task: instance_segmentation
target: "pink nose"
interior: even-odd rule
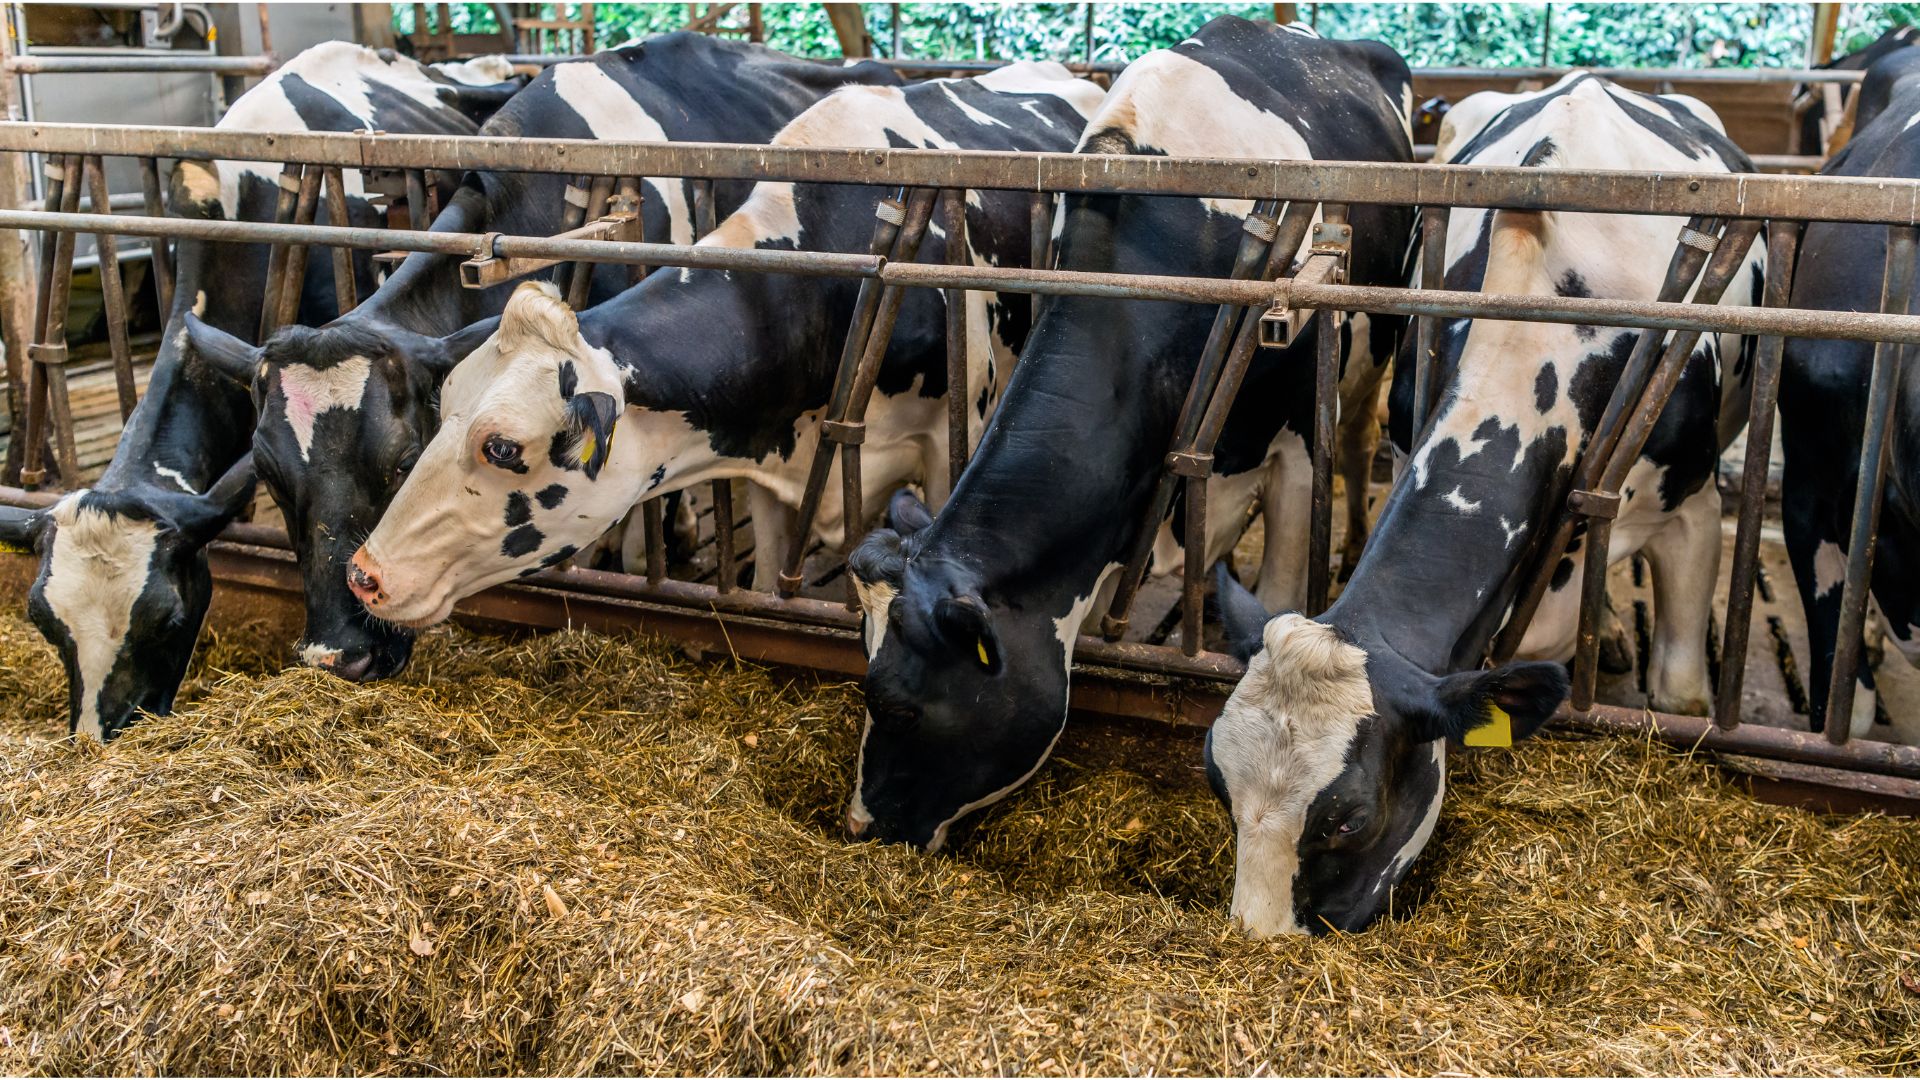
[[[377,571],[364,547],[355,552],[347,572],[347,579],[350,590],[369,609],[377,607],[387,599]]]
[[[858,819],[850,808],[845,818],[846,834],[853,840],[862,839],[868,827],[869,822]]]

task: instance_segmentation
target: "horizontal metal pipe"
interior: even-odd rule
[[[212,129],[0,122],[0,150],[148,157],[160,146],[170,158],[268,160],[362,168],[527,171],[1032,191],[1125,193],[1153,195],[1472,207],[1920,224],[1920,181],[1819,176],[1538,169],[1508,167],[897,149],[860,149],[422,135],[323,133],[254,133]]]
[[[147,53],[124,55],[26,55],[13,57],[6,64],[7,70],[15,74],[194,73],[235,76],[263,76],[277,69],[278,62],[273,56],[220,56],[189,53],[177,56]]]
[[[1557,67],[1418,67],[1411,69],[1415,79],[1469,79],[1499,82],[1517,82],[1542,79],[1555,80],[1574,70],[1586,71],[1616,81],[1636,83],[1661,82],[1773,83],[1854,83],[1864,78],[1864,71],[1835,69],[1716,68],[1579,68]],[[987,60],[951,60],[902,58],[877,61],[898,70],[961,73],[990,71],[1006,65],[1007,61]],[[1108,62],[1083,63],[1069,61],[1065,65],[1074,72],[1118,73],[1128,66],[1124,63]]]
[[[1710,718],[1659,713],[1646,710],[1596,704],[1585,716],[1563,707],[1554,720],[1572,727],[1622,734],[1648,735],[1665,744],[1717,752],[1732,753],[1920,780],[1920,747],[1862,740],[1840,745],[1831,744],[1823,735],[1747,723],[1731,730],[1717,727]]]
[[[127,210],[144,208],[145,197],[143,192],[116,192],[111,194],[109,201],[111,210]],[[35,211],[46,210],[45,199],[31,199],[21,203],[18,209]],[[79,203],[80,212],[93,212],[94,209],[90,195],[83,195]]]
[[[1748,156],[1757,170],[1766,173],[1801,173],[1810,174],[1818,172],[1827,159],[1820,155],[1753,154]],[[1437,148],[1434,144],[1418,144],[1413,149],[1414,161],[1420,163],[1431,162]]]
[[[1157,275],[1141,275],[999,267],[889,262],[878,273],[885,283],[907,286],[987,290],[1048,295],[1075,295],[1249,306],[1266,304],[1276,299],[1276,288],[1273,282]]]

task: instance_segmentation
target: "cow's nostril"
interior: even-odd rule
[[[377,575],[365,565],[366,557],[364,549],[355,553],[347,571],[347,578],[350,590],[364,604],[370,607],[378,604],[385,599],[384,592]]]

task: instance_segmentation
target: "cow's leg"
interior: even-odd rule
[[[1277,450],[1265,465],[1267,475],[1260,494],[1265,546],[1255,595],[1268,611],[1297,611],[1305,604],[1312,504],[1312,463],[1304,440],[1285,429],[1279,434]]]
[[[1820,481],[1798,475],[1795,457],[1789,455],[1783,483],[1783,532],[1805,616],[1809,646],[1807,684],[1810,730],[1823,731],[1838,632],[1839,614],[1845,574],[1844,523],[1848,509],[1822,493],[1826,487],[1852,492],[1852,482]],[[1851,725],[1857,727],[1863,717],[1869,724],[1875,708],[1875,693],[1869,668],[1863,663],[1856,684]]]
[[[1598,664],[1600,670],[1608,674],[1621,675],[1634,670],[1635,660],[1632,638],[1608,595],[1600,632]]]
[[[1648,540],[1643,548],[1652,572],[1655,611],[1648,670],[1649,705],[1658,711],[1701,716],[1709,713],[1713,696],[1705,648],[1721,548],[1721,499],[1717,488],[1711,481],[1681,503],[1674,514]]]
[[[1369,534],[1368,497],[1372,464],[1380,439],[1379,404],[1388,364],[1376,364],[1372,355],[1370,321],[1365,313],[1356,313],[1349,318],[1353,343],[1340,387],[1337,456],[1338,468],[1343,481],[1346,524],[1340,572],[1341,580],[1351,576]]]
[[[797,510],[786,505],[764,486],[750,482],[746,485],[748,503],[753,521],[754,549],[752,589],[772,593],[777,589],[779,573],[796,526]]]

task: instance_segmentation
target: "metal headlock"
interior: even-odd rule
[[[155,279],[165,305],[175,290],[167,239],[272,245],[263,332],[295,319],[310,246],[330,246],[343,311],[353,305],[350,250],[492,257],[499,271],[566,264],[568,292],[584,297],[591,265],[666,266],[858,278],[859,292],[811,467],[795,546],[785,554],[780,592],[790,595],[838,446],[851,544],[864,517],[858,478],[865,409],[905,288],[946,289],[951,481],[964,469],[968,451],[966,291],[1186,301],[1221,306],[1177,425],[1155,502],[1186,480],[1188,554],[1181,611],[1188,651],[1083,637],[1076,645],[1074,707],[1207,723],[1243,669],[1228,657],[1198,651],[1197,598],[1213,447],[1256,346],[1293,342],[1310,319],[1318,320],[1309,608],[1324,606],[1330,573],[1332,426],[1340,311],[1414,316],[1415,431],[1425,433],[1439,404],[1443,321],[1478,317],[1642,330],[1601,420],[1554,505],[1566,505],[1552,529],[1537,528],[1517,579],[1513,615],[1494,648],[1512,650],[1577,522],[1589,530],[1574,701],[1560,720],[1695,747],[1920,780],[1920,749],[1848,738],[1843,718],[1822,735],[1739,723],[1741,678],[1747,651],[1766,470],[1785,336],[1877,341],[1829,709],[1838,718],[1851,705],[1898,367],[1920,341],[1920,318],[1909,308],[1920,182],[1722,174],[1680,175],[1408,165],[1167,159],[1115,156],[622,143],[329,133],[268,134],[196,129],[0,123],[0,149],[46,154],[49,209],[0,209],[0,228],[40,232],[39,283],[25,368],[23,481],[45,483],[48,444],[65,485],[78,476],[63,349],[76,233],[101,237],[104,268],[112,236],[155,236]],[[1716,714],[1712,720],[1591,704],[1607,535],[1622,485],[1703,332],[1760,335]],[[731,483],[713,484],[717,585],[668,579],[659,499],[645,501],[646,576],[552,570],[462,603],[463,614],[545,625],[584,621],[651,628],[750,658],[857,674],[862,662],[857,617],[840,604],[739,590]],[[1445,235],[1452,206],[1687,216],[1660,297],[1650,301],[1474,293],[1444,288]],[[735,249],[645,242],[639,176],[687,177],[699,236],[712,230],[715,178],[882,185],[899,193],[866,254]],[[1194,195],[1259,203],[1232,276],[1223,279],[1052,270],[1052,201],[1061,193]],[[563,236],[431,233],[438,194],[427,172],[476,169],[574,174],[588,204]],[[1787,308],[1800,220],[1893,224],[1881,311],[1831,312]],[[162,217],[157,147],[173,158],[286,161],[274,221],[261,223]],[[1421,205],[1421,289],[1346,284],[1344,204]],[[973,265],[965,241],[967,189],[1030,192],[1031,268]],[[297,594],[301,583],[284,535],[236,525],[212,551],[222,581]],[[345,168],[384,170],[391,199],[404,189],[408,230],[360,229],[345,223],[338,177]],[[1764,219],[1773,221],[1765,307],[1719,305]],[[145,214],[115,214],[99,168],[102,155],[138,158]],[[936,212],[949,245],[941,263],[912,262]],[[1326,218],[1300,268],[1291,265],[1319,202]],[[45,505],[55,493],[0,489],[0,504]],[[128,304],[124,289],[107,297],[110,340]],[[312,224],[322,196],[335,223]],[[1142,530],[1149,543],[1166,506]]]

